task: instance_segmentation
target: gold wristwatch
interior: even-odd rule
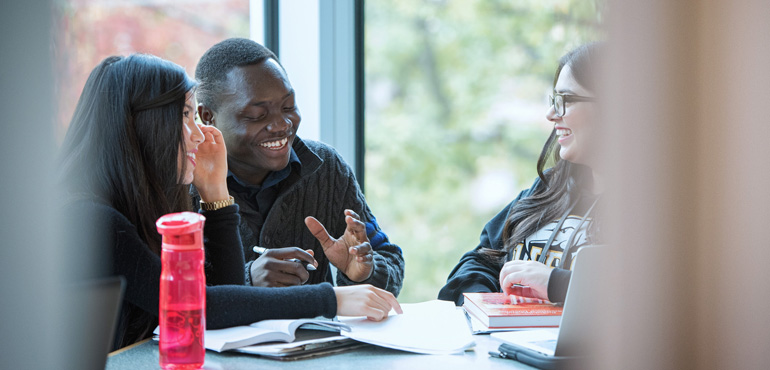
[[[229,199],[212,202],[204,202],[202,199],[200,202],[201,209],[205,211],[212,211],[220,209],[234,204],[234,200],[233,196],[229,196]]]

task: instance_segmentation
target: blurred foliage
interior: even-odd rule
[[[172,61],[184,67],[189,75],[193,76],[197,61],[209,47],[228,37],[249,37],[249,2],[244,0],[200,0],[192,1],[147,0],[139,1],[88,0],[54,0],[55,10],[54,54],[56,59],[56,87],[58,102],[58,139],[63,138],[77,102],[90,72],[105,58],[112,55],[128,55],[132,53],[149,53]]]
[[[551,90],[558,59],[569,50],[585,42],[602,39],[600,0],[365,0],[366,139],[365,188],[368,202],[386,232],[405,251],[406,279],[399,301],[416,302],[434,299],[461,255],[475,247],[483,226],[522,190],[529,187],[535,178],[537,157],[552,127],[544,117],[548,106],[545,98]]]

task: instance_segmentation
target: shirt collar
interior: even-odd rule
[[[289,177],[293,170],[298,171],[302,170],[302,164],[293,147],[290,150],[290,157],[286,167],[278,171],[273,171],[268,174],[261,185],[253,185],[246,182],[236,176],[229,169],[227,175],[229,184],[233,185],[233,182],[243,189],[249,192],[257,192],[264,188],[268,188],[274,186]]]

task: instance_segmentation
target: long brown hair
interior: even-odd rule
[[[179,151],[184,149],[182,118],[186,93],[195,87],[195,82],[188,77],[183,68],[171,62],[149,55],[136,54],[126,57],[112,56],[105,59],[91,72],[78,103],[62,146],[60,169],[62,179],[70,197],[95,199],[114,207],[136,227],[140,236],[156,254],[160,254],[160,238],[155,228],[155,221],[163,214],[191,209],[189,187],[179,184],[179,174],[184,173],[186,162],[182,162],[183,168],[177,169]]]
[[[580,192],[587,188],[592,180],[588,167],[562,160],[559,154],[560,149],[555,128],[550,134],[542,150],[537,163],[537,172],[541,181],[531,195],[520,200],[512,207],[504,225],[503,234],[504,247],[502,251],[496,250],[485,250],[485,254],[500,262],[512,248],[547,224],[560,217],[576,200]],[[575,79],[582,87],[595,92],[595,78],[596,59],[601,43],[589,43],[572,50],[561,58],[553,82],[554,88],[564,66],[569,65]],[[549,163],[554,165],[548,168]]]

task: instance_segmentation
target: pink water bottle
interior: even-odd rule
[[[158,231],[162,236],[162,270],[160,283],[159,322],[160,329],[159,340],[160,365],[164,369],[197,369],[203,366],[205,351],[204,345],[205,317],[205,288],[203,236],[202,231],[205,219],[202,215],[190,212],[183,212],[165,215],[157,220],[156,224]]]

